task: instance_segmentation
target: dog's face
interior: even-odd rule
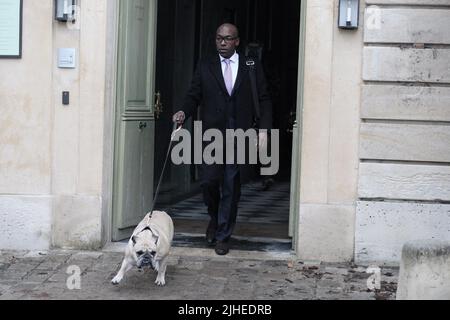
[[[137,235],[132,237],[133,246],[133,250],[138,268],[149,267],[154,270],[156,265],[155,257],[157,253],[158,235],[152,232],[153,231],[149,228],[143,231]]]

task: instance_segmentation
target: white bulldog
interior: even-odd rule
[[[141,221],[134,231],[132,236],[129,241],[125,252],[125,256],[120,270],[111,282],[115,285],[119,284],[123,278],[126,272],[130,270],[134,265],[140,269],[145,267],[149,267],[158,272],[157,278],[155,282],[158,286],[165,286],[165,276],[167,265],[168,256],[171,248],[173,238],[174,230],[173,222],[170,216],[165,212],[157,211],[153,211],[153,214],[150,218],[150,213]]]

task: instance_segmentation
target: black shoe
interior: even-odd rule
[[[229,253],[229,247],[230,247],[228,242],[220,241],[218,241],[215,248],[215,251],[217,255],[221,255],[221,256],[225,255]]]
[[[217,228],[215,223],[211,220],[208,226],[206,233],[206,239],[208,244],[210,245],[214,245],[216,242],[215,235],[216,237],[216,232]]]

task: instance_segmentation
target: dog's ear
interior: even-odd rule
[[[132,236],[131,240],[132,240],[134,246],[136,244],[137,240],[137,236]]]

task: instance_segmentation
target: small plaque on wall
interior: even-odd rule
[[[22,54],[22,22],[23,0],[0,0],[0,58],[21,58]]]

